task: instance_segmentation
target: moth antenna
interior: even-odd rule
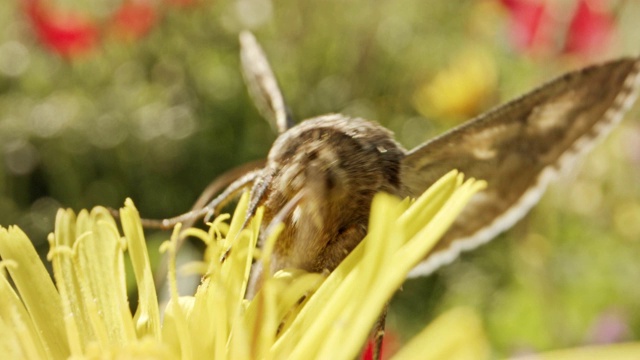
[[[283,133],[294,125],[293,117],[290,113],[276,79],[268,61],[262,49],[253,34],[247,31],[240,32],[240,50],[242,73],[250,95],[256,107],[264,118],[273,126],[277,129],[278,133]]]

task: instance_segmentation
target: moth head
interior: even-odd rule
[[[329,201],[342,199],[351,195],[371,191],[382,191],[395,192],[399,184],[399,170],[404,151],[393,139],[393,133],[378,125],[358,118],[352,118],[338,114],[333,114],[310,119],[282,134],[275,142],[269,154],[268,165],[274,168],[276,181],[274,189],[283,193],[294,193],[305,187],[312,187],[310,193],[322,192],[329,197]]]
[[[392,139],[392,133],[379,125],[364,120],[335,114],[323,116],[307,120],[283,133],[275,142],[269,154],[262,178],[251,192],[256,205],[265,205],[263,225],[282,216],[286,225],[284,232],[279,237],[274,250],[273,271],[291,266],[313,271],[332,270],[364,236],[368,219],[368,213],[373,195],[380,191],[396,194],[400,188],[399,177],[400,163],[405,151]],[[278,213],[301,193],[305,194],[285,217]]]

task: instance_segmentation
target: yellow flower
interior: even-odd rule
[[[51,248],[48,258],[53,265],[54,284],[26,235],[16,227],[0,228],[0,318],[0,354],[9,359],[89,359],[93,358],[216,359],[353,359],[357,356],[382,309],[410,270],[435,244],[473,194],[485,185],[472,179],[463,183],[461,174],[452,171],[415,201],[401,201],[385,194],[376,195],[372,207],[369,235],[329,276],[292,269],[267,276],[260,291],[251,302],[243,299],[251,263],[256,256],[266,262],[278,232],[274,232],[261,252],[255,249],[262,209],[245,229],[241,228],[249,197],[243,196],[229,224],[225,222],[230,216],[221,216],[210,224],[209,231],[189,228],[186,233],[206,243],[206,272],[194,296],[179,296],[177,292],[175,254],[179,226],[161,248],[170,254],[169,279],[172,297],[161,319],[139,215],[129,199],[120,212],[123,236],[106,209],[99,207],[90,212],[82,211],[76,216],[71,210],[60,210],[57,215],[55,232],[49,236]],[[471,311],[458,309],[443,315],[397,355],[397,359],[440,358],[479,359],[489,357],[489,348],[477,316]],[[131,259],[139,293],[137,311],[131,314],[125,289],[124,253]],[[10,284],[4,270],[8,270],[15,287]]]
[[[467,119],[478,114],[491,99],[496,89],[497,75],[495,61],[488,51],[480,47],[469,47],[456,57],[449,68],[439,72],[432,80],[421,85],[415,92],[413,98],[414,107],[424,116],[429,118],[462,119]]]

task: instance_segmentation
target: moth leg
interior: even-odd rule
[[[266,160],[262,159],[250,162],[231,169],[219,176],[206,187],[194,204],[191,209],[191,211],[203,208],[210,202],[214,195],[226,188],[227,189],[231,187],[236,182],[240,181],[241,178],[252,172],[265,166]],[[227,204],[228,201],[220,205],[217,210]],[[228,199],[231,200],[232,196]]]
[[[386,304],[381,314],[374,325],[373,332],[372,330],[374,343],[373,352],[373,360],[380,360],[382,355],[382,350],[383,342],[385,331],[386,318],[388,310],[388,304]]]
[[[191,227],[194,221],[205,216],[205,221],[209,221],[212,216],[218,214],[219,210],[240,194],[245,189],[250,186],[261,173],[261,169],[247,173],[230,184],[225,190],[203,207],[198,200],[194,206],[194,209],[184,214],[171,218],[162,220],[162,228],[166,229],[174,227],[178,223],[182,222],[184,229]],[[209,200],[204,197],[200,197],[204,199]]]
[[[253,35],[249,31],[245,31],[240,34],[241,58],[242,71],[249,93],[261,115],[273,126],[277,129],[278,133],[283,133],[294,125],[293,118],[285,102],[284,97],[279,87],[270,65],[262,49]]]
[[[163,219],[141,219],[142,226],[145,228],[166,230],[172,228],[178,223],[183,223],[183,229],[191,228],[196,220],[210,213],[213,215],[234,198],[243,189],[256,178],[258,170],[255,169],[263,167],[266,160],[258,160],[234,168],[226,172],[217,178],[207,186],[194,204],[189,212],[171,218]],[[119,218],[119,212],[114,209],[110,209],[113,216]],[[222,193],[212,200],[213,195],[226,188]]]
[[[185,223],[182,230],[190,228],[196,220],[207,214],[213,214],[239,194],[243,190],[247,188],[261,174],[261,169],[257,169],[249,172],[234,181],[219,195],[203,208],[202,204],[210,199],[202,194],[194,206],[194,210],[184,214],[168,219],[154,221],[161,223],[163,229],[170,228],[181,222]],[[166,273],[168,269],[168,256],[164,256],[156,271],[155,281],[157,288],[161,288],[166,280]],[[240,170],[246,170],[246,166],[242,166],[231,170],[221,176],[224,178],[230,173],[240,173]],[[185,240],[182,236],[178,238],[176,246],[178,250]],[[207,187],[206,193],[210,188],[215,189],[216,180]],[[215,193],[211,190],[210,193]]]

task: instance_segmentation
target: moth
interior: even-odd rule
[[[462,252],[478,247],[513,225],[535,205],[554,176],[611,130],[635,102],[640,84],[640,58],[624,58],[567,73],[501,106],[495,108],[411,150],[405,150],[387,129],[371,121],[339,114],[331,114],[312,118],[295,125],[278,84],[263,51],[252,34],[244,31],[240,36],[242,69],[250,94],[261,113],[280,132],[266,160],[229,172],[211,188],[216,190],[228,184],[222,193],[202,208],[210,195],[202,197],[196,209],[184,215],[162,221],[162,227],[170,227],[179,222],[212,215],[243,189],[250,188],[249,218],[260,205],[265,209],[262,228],[263,238],[269,224],[281,220],[286,226],[275,245],[270,272],[292,267],[314,272],[332,271],[366,235],[370,204],[375,193],[382,191],[402,197],[417,197],[445,173],[455,168],[470,177],[486,180],[489,186],[474,197],[434,249],[412,272],[410,276],[427,275],[453,260]],[[262,270],[260,263],[253,267],[248,297],[255,292]]]

